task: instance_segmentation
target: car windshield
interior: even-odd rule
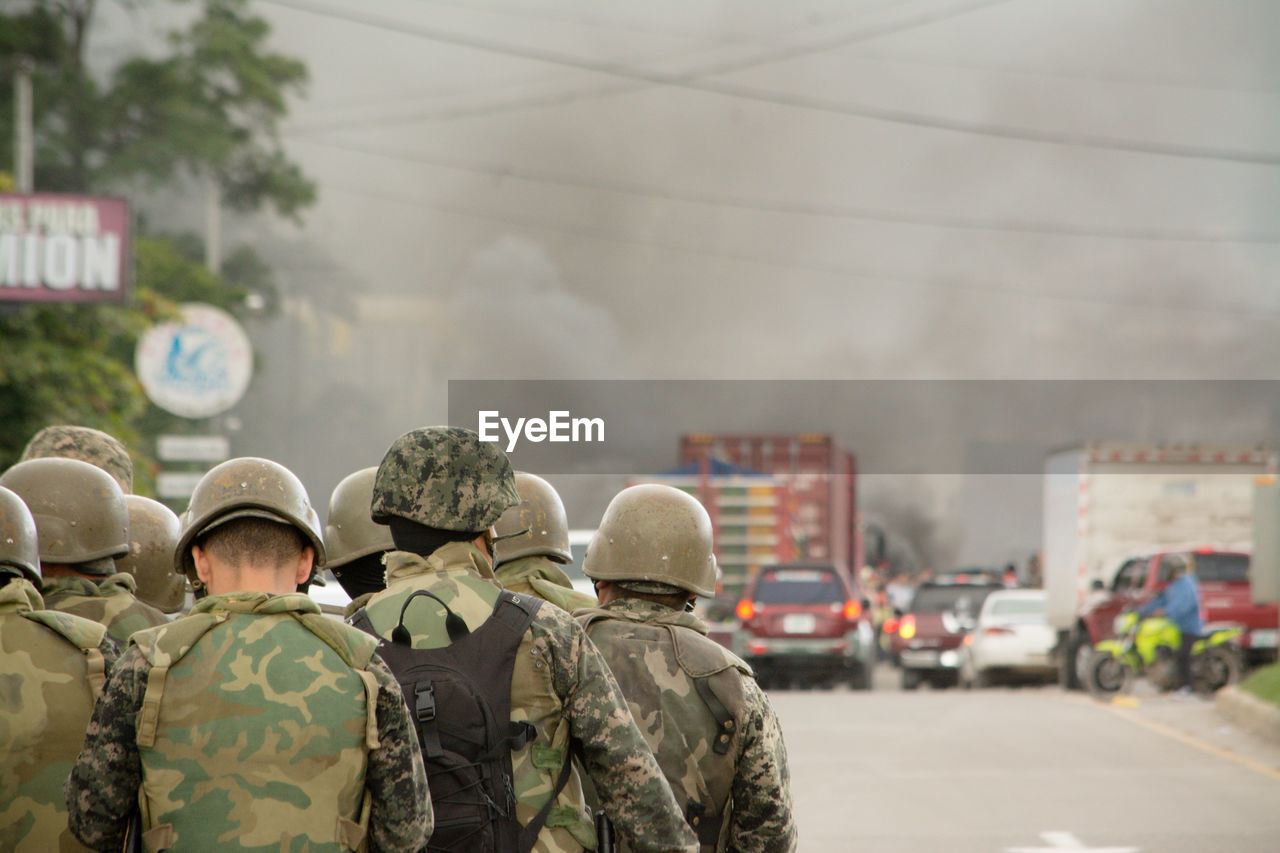
[[[789,569],[785,570],[770,570],[763,573],[755,592],[755,600],[760,603],[775,604],[819,604],[845,600],[844,589],[835,573],[829,570],[813,569]]]
[[[979,606],[993,590],[986,586],[957,584],[952,586],[925,586],[917,590],[909,609],[913,612],[942,612],[956,610],[962,601],[966,603],[970,612],[976,614]]]
[[[991,601],[988,612],[989,616],[1005,622],[1018,622],[1022,623],[1041,622],[1045,620],[1045,603],[1043,598],[1035,597],[1021,597],[1001,598]]]
[[[1249,558],[1245,555],[1237,554],[1209,553],[1211,554],[1194,554],[1194,569],[1197,580],[1201,582],[1248,583]]]

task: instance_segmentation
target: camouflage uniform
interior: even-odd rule
[[[706,636],[707,626],[695,615],[642,599],[622,598],[606,606],[574,613],[609,665],[629,703],[631,711],[707,851],[733,851],[737,853],[782,853],[796,849],[797,841],[789,785],[789,771],[781,729],[765,694],[756,684],[746,664]],[[699,694],[694,677],[708,678],[708,685],[733,720],[729,731],[725,732]],[[724,810],[731,803],[731,812],[719,847]],[[713,747],[723,737],[729,749],[718,754]]]
[[[497,580],[508,590],[534,596],[550,602],[567,611],[594,606],[597,602],[595,598],[575,590],[569,577],[559,565],[545,557],[537,555],[517,558],[498,566],[494,571]]]
[[[205,597],[190,614],[162,627],[139,633],[114,670],[90,723],[83,750],[65,786],[73,832],[98,850],[119,850],[130,812],[141,802],[145,842],[158,846],[185,849],[344,850],[357,848],[366,831],[371,850],[412,851],[423,847],[431,830],[431,815],[424,773],[399,687],[366,635],[324,617],[307,595],[244,592]]]
[[[28,442],[19,461],[43,458],[72,458],[92,464],[111,475],[126,494],[132,491],[133,479],[133,466],[128,451],[118,439],[102,431],[88,427],[71,425],[56,425],[43,428]]]
[[[562,609],[539,607],[518,648],[511,682],[511,721],[534,723],[537,739],[512,754],[517,820],[526,826],[547,801],[574,742],[619,834],[631,840],[637,852],[696,851],[698,847],[652,754],[639,733],[611,674],[579,625]],[[508,460],[496,445],[479,441],[475,432],[453,427],[432,427],[413,431],[395,440],[378,467],[370,513],[375,522],[395,525],[396,518],[438,530],[469,534],[489,529],[505,510],[521,501]],[[437,548],[428,556],[397,550],[386,555],[387,589],[371,598],[365,611],[375,631],[387,640],[398,623],[402,605],[418,589],[436,595],[473,630],[491,617],[502,589],[495,579],[489,557],[468,541],[454,541]],[[576,769],[557,799],[533,846],[534,853],[575,853],[596,847],[591,817],[587,812]],[[405,611],[404,622],[414,648],[440,648],[449,644],[442,608],[421,602]]]
[[[588,771],[619,834],[636,840],[635,851],[692,851],[698,848],[654,760],[630,717],[616,683],[596,650],[566,611],[545,606],[539,610],[517,652],[511,691],[511,720],[532,722],[539,732],[534,743],[512,755],[518,820],[527,824],[545,802],[568,755],[571,736],[582,743]],[[427,558],[398,550],[387,556],[388,589],[371,600],[365,609],[378,634],[389,639],[404,600],[415,590],[426,589],[438,596],[474,630],[492,614],[502,588],[495,581],[486,556],[468,542],[447,543]],[[535,853],[555,853],[595,849],[595,833],[576,771],[558,798],[533,849]],[[415,648],[437,648],[448,644],[442,609],[419,602],[404,615]]]
[[[40,595],[29,580],[12,579],[0,589],[0,745],[0,850],[38,853],[85,850],[68,831],[66,799],[61,788],[79,750],[96,695],[101,690],[105,668],[114,662],[118,651],[101,624],[63,613],[45,610]]]
[[[96,582],[87,578],[67,577],[48,577],[44,579],[42,591],[47,608],[73,614],[103,624],[107,628],[109,636],[122,647],[127,646],[130,636],[138,630],[166,624],[170,620],[163,612],[136,598],[136,579],[129,573],[117,573]]]

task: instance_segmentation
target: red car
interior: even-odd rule
[[[959,649],[967,632],[972,628],[983,603],[988,595],[1004,587],[998,583],[967,583],[925,582],[918,587],[908,610],[885,628],[891,635],[890,650],[901,669],[901,685],[904,690],[916,689],[923,680],[935,687],[946,687],[958,684]]]

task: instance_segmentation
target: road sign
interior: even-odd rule
[[[162,461],[183,461],[220,462],[229,458],[230,454],[229,440],[224,436],[210,435],[206,436],[162,435],[157,438],[157,454]]]
[[[252,350],[245,331],[232,316],[213,306],[197,303],[182,304],[182,322],[162,323],[149,329],[139,341],[135,356],[135,371],[148,397],[160,407],[182,417],[197,419],[220,414],[238,402],[247,389],[252,373]]]
[[[189,499],[203,476],[203,472],[162,472],[157,475],[156,486],[157,495],[163,499]]]

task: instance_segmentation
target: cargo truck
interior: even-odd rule
[[[1054,453],[1047,458],[1044,479],[1043,565],[1048,619],[1059,638],[1055,651],[1064,687],[1079,687],[1079,666],[1093,644],[1114,634],[1113,617],[1154,597],[1167,581],[1161,557],[1176,552],[1199,558],[1206,570],[1200,584],[1207,622],[1237,622],[1247,627],[1243,643],[1254,657],[1275,654],[1277,608],[1252,604],[1245,570],[1238,569],[1251,548],[1254,477],[1276,469],[1276,454],[1268,446],[1214,446],[1111,442],[1098,442]]]

